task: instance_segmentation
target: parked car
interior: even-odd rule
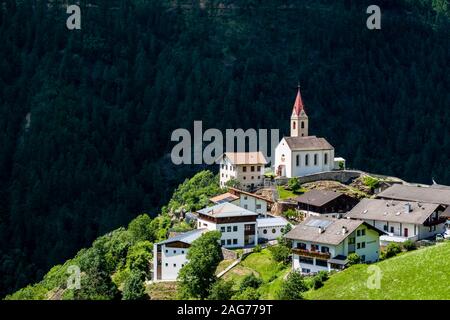
[[[436,234],[436,239],[435,237],[436,242],[439,242],[444,240],[444,236],[441,234]]]

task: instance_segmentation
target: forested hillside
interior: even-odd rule
[[[0,7],[0,272],[0,296],[41,278],[51,266],[64,261],[89,244],[98,236],[124,225],[141,213],[156,216],[176,185],[201,166],[174,167],[166,157],[171,148],[170,135],[175,128],[191,128],[194,120],[203,120],[203,128],[280,128],[286,133],[297,81],[301,81],[303,97],[310,120],[310,132],[327,138],[351,167],[378,173],[398,176],[406,180],[430,183],[433,176],[437,182],[450,184],[450,134],[450,79],[448,75],[450,57],[449,10],[446,0],[377,1],[383,10],[382,30],[371,31],[366,28],[366,7],[374,1],[322,0],[201,1],[202,7],[197,1],[135,0],[81,0],[82,30],[69,31],[66,27],[65,1],[35,1],[1,0]]]

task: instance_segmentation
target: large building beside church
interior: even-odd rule
[[[330,171],[334,169],[334,148],[326,139],[313,136],[309,136],[309,120],[305,110],[300,91],[299,86],[292,113],[290,128],[291,136],[283,138],[275,149],[275,162],[274,167],[276,175],[290,178],[293,177],[302,176],[326,171]]]

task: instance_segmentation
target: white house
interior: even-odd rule
[[[271,209],[275,201],[273,200],[258,194],[248,192],[238,189],[229,187],[229,192],[239,197],[238,203],[236,204],[246,209],[257,213],[261,216],[265,216]]]
[[[199,238],[204,233],[208,231],[206,228],[202,228],[183,233],[158,243],[155,243],[153,251],[154,255],[153,260],[153,281],[175,281],[181,268],[188,262],[186,255],[193,241]]]
[[[259,152],[227,152],[222,155],[219,162],[220,166],[220,186],[225,187],[227,182],[232,179],[235,179],[239,183],[241,188],[251,190],[264,185],[264,166],[268,163],[262,152],[258,151]]]
[[[206,208],[197,211],[197,228],[206,228],[211,231],[217,230],[221,232],[221,245],[227,248],[237,248],[249,246],[252,246],[258,243],[257,222],[257,218],[258,214],[231,203],[227,202],[225,202]]]
[[[363,220],[369,224],[388,233],[380,238],[381,244],[383,245],[389,242],[403,242],[406,240],[416,241],[428,238],[434,238],[437,233],[443,233],[445,230],[446,217],[442,214],[445,208],[439,204],[418,202],[390,200],[376,199],[362,199],[354,208],[345,215],[345,217]]]
[[[293,108],[291,119],[291,136],[283,138],[279,143],[275,149],[275,160],[274,169],[277,175],[290,178],[298,176],[302,176],[327,171],[335,170],[334,155],[334,148],[326,139],[308,135],[309,121],[305,111],[300,92],[300,88],[298,88],[297,96]]]
[[[287,220],[282,217],[266,216],[268,217],[262,217],[257,219],[258,238],[261,242],[264,241],[268,241],[275,240],[282,236],[286,228],[289,223]]]
[[[215,196],[209,199],[212,203],[217,204],[228,202],[234,204],[250,211],[258,213],[258,215],[263,216],[267,214],[267,211],[270,211],[274,201],[267,198],[261,195],[256,194],[247,192],[236,188],[228,187],[229,192]]]
[[[344,219],[337,219],[321,217],[309,217],[286,234],[285,237],[293,241],[292,257],[293,269],[299,271],[304,274],[316,273],[323,270],[327,271],[343,269],[348,263],[347,258],[349,254],[354,253],[358,254],[363,262],[374,262],[378,260],[380,251],[379,236],[385,233],[377,229],[365,222],[360,220]]]

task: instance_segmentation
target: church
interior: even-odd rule
[[[290,123],[290,136],[282,139],[275,149],[275,159],[274,170],[277,176],[290,178],[308,175],[326,171],[329,171],[340,168],[335,168],[334,148],[325,138],[321,138],[314,136],[309,136],[309,120],[301,97],[300,86],[298,86],[297,94],[293,108]]]

